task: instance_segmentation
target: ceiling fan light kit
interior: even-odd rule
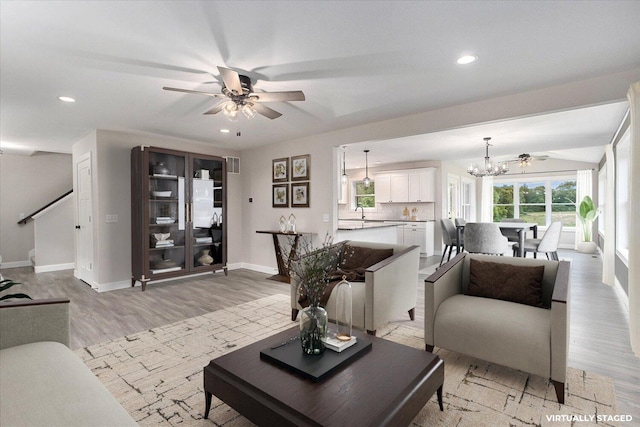
[[[305,101],[305,94],[301,91],[267,92],[254,92],[251,80],[248,76],[238,74],[236,71],[226,68],[218,66],[218,70],[223,81],[222,89],[220,94],[214,94],[205,92],[183,89],[167,87],[163,87],[164,90],[203,95],[213,97],[226,99],[202,114],[216,114],[222,111],[226,118],[233,122],[237,120],[238,111],[241,111],[247,119],[252,119],[256,114],[260,114],[272,120],[281,116],[282,114],[262,104],[268,102],[278,102],[301,101]]]
[[[492,162],[489,156],[488,152],[490,144],[491,137],[484,137],[485,145],[485,150],[484,167],[479,167],[476,163],[472,163],[468,166],[467,171],[470,174],[476,177],[491,176],[496,176],[504,174],[508,172],[509,168],[508,163],[504,162]]]

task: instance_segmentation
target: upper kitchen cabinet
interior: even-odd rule
[[[226,209],[226,162],[225,158],[151,147],[133,147],[131,154],[132,186],[131,196],[132,212],[132,284],[140,280],[143,291],[148,281],[223,269],[226,273]]]
[[[410,202],[435,202],[435,168],[425,168],[427,169],[422,169],[409,173],[408,179],[409,179],[408,197]]]
[[[406,173],[384,173],[375,175],[375,191],[376,201],[380,203],[405,203],[409,201],[409,192],[408,188],[409,178]]]
[[[420,169],[399,171],[392,171],[376,174],[375,177],[376,201],[379,203],[396,203],[419,202],[435,202],[435,168]]]

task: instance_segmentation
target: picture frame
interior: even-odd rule
[[[272,182],[285,182],[289,181],[289,158],[281,158],[277,159],[272,159]]]
[[[293,156],[291,158],[291,181],[308,181],[310,178],[310,154],[305,154],[307,155]]]
[[[291,183],[291,207],[309,207],[310,205],[309,182],[303,182],[299,183]]]
[[[281,207],[288,208],[289,206],[289,184],[273,184],[272,189],[272,207],[277,208]]]

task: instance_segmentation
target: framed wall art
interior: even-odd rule
[[[291,181],[308,181],[310,178],[310,172],[309,174],[310,166],[310,155],[306,155],[296,156],[291,157]]]
[[[283,207],[289,207],[289,184],[273,184],[272,195],[272,208]]]
[[[289,158],[282,158],[278,159],[272,159],[272,182],[285,182],[289,181]]]
[[[291,183],[291,207],[309,207],[309,182],[302,183]]]

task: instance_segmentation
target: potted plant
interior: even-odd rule
[[[9,279],[0,280],[0,292],[2,292],[12,287],[12,286],[20,284],[19,282],[15,282]],[[28,299],[32,298],[23,293],[17,293],[15,294],[9,294],[0,296],[0,301],[2,301],[17,298]]]
[[[597,245],[592,240],[593,221],[599,216],[600,212],[595,206],[591,197],[587,195],[583,199],[579,206],[578,216],[582,225],[583,241],[577,243],[577,251],[584,253],[595,253]]]

